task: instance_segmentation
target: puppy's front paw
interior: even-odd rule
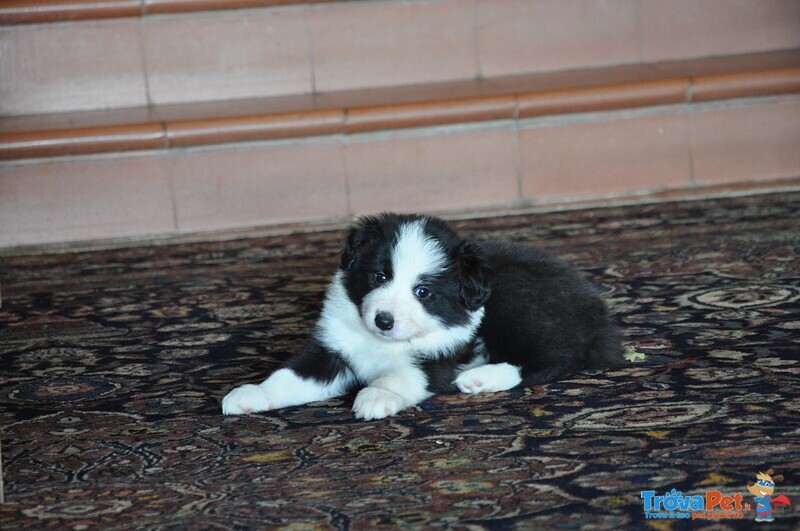
[[[360,418],[366,420],[381,419],[395,414],[405,407],[404,400],[400,395],[394,393],[380,388],[372,387],[366,387],[360,391],[356,397],[353,408],[356,418]]]
[[[252,384],[246,384],[234,389],[225,396],[222,402],[222,410],[224,415],[237,415],[269,410],[273,407],[266,392],[261,386]]]
[[[522,381],[519,370],[516,366],[506,363],[490,364],[473,368],[460,373],[453,383],[458,387],[460,391],[465,393],[494,392],[506,390],[516,386]]]

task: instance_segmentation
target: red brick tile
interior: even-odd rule
[[[174,229],[171,191],[165,159],[129,159],[121,160],[70,161],[50,164],[0,167],[0,246],[111,238],[145,234],[169,233]]]
[[[687,123],[684,115],[662,115],[560,125],[522,128],[519,133],[523,197],[532,200],[573,197],[688,186],[690,182],[690,166]]]
[[[800,45],[800,2],[780,0],[642,0],[642,54],[645,61],[686,58],[796,48]]]
[[[135,17],[141,14],[141,0],[96,0],[92,1],[58,0],[6,0],[0,3],[0,24],[33,24],[72,20],[97,19],[123,17]]]
[[[314,54],[316,89],[326,91],[458,80],[478,77],[472,29],[471,0],[446,0],[437,2],[343,2],[317,7],[314,12]]]
[[[510,75],[541,71],[638,62],[639,57],[637,19],[639,4],[636,0],[620,0],[613,2],[591,2],[576,0],[509,0],[501,2],[486,0],[477,0],[477,35],[481,69],[484,76]]]
[[[348,215],[342,151],[339,141],[319,141],[255,146],[179,154],[171,159],[171,168],[175,193],[179,231],[214,230],[233,227],[245,227],[344,216]]]
[[[354,213],[359,214],[389,210],[411,212],[443,210],[511,202],[519,199],[514,132],[509,128],[491,128],[491,129],[435,135],[403,136],[396,135],[374,138],[357,138],[346,146],[346,152],[351,208]]]
[[[690,119],[695,176],[699,184],[766,180],[800,176],[800,101],[765,104],[692,113]]]
[[[214,16],[197,15],[145,18],[142,23],[151,99],[156,104],[251,98],[287,94],[308,93],[312,91],[307,25],[308,11],[267,10],[263,12],[250,12],[246,11]]]

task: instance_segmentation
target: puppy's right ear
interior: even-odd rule
[[[351,269],[358,257],[359,252],[363,246],[377,235],[377,230],[380,220],[376,217],[369,216],[369,217],[360,218],[355,225],[351,228],[341,253],[340,268],[345,271]]]
[[[463,305],[470,311],[476,311],[485,304],[491,293],[490,283],[491,269],[484,259],[483,254],[479,246],[475,242],[463,241],[456,249],[458,267],[460,274],[460,298]]]

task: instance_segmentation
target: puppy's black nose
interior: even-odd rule
[[[376,314],[375,320],[376,326],[383,331],[387,331],[393,328],[394,322],[393,315],[387,312],[382,311]]]

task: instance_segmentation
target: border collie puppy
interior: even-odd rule
[[[466,393],[493,392],[550,382],[581,370],[619,367],[623,360],[619,333],[599,293],[573,269],[535,248],[496,243],[480,244],[462,239],[439,218],[389,214],[361,218],[351,230],[341,254],[341,266],[330,282],[320,317],[310,343],[262,383],[241,385],[227,394],[221,403],[224,415],[264,411],[328,399],[360,388],[352,408],[357,419],[382,419],[423,401],[438,392],[459,391]]]

